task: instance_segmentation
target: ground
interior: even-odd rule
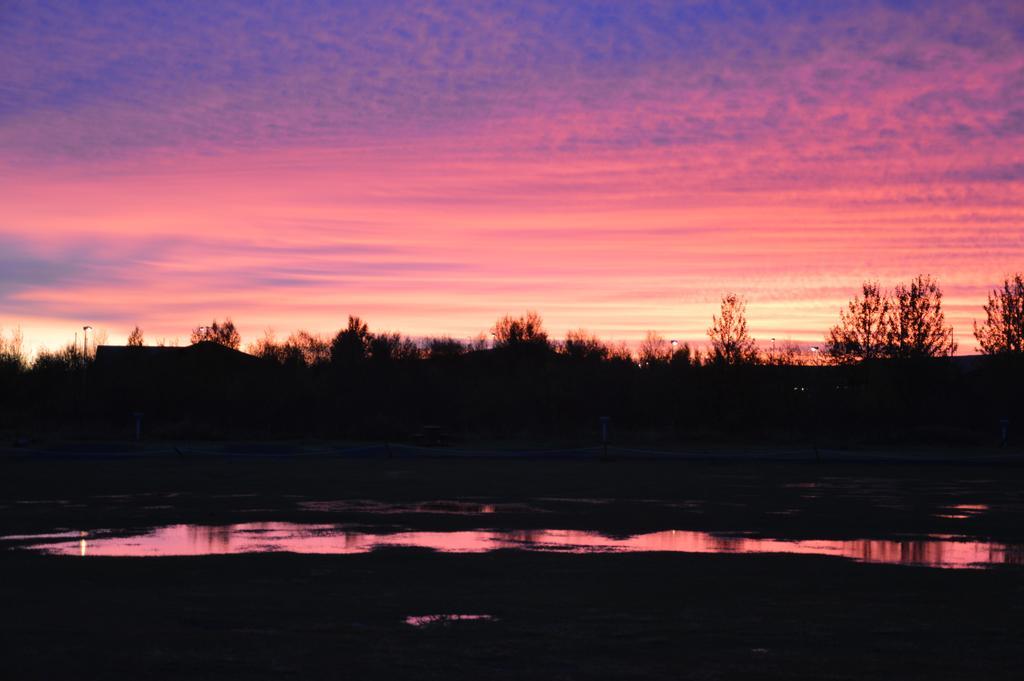
[[[154,559],[69,558],[14,550],[0,550],[0,601],[5,605],[0,637],[7,678],[330,678],[547,679],[910,678],[1020,678],[1024,668],[1019,642],[1024,629],[1024,568],[957,570],[867,564],[818,556],[657,554],[575,555],[503,551],[486,554],[442,554],[416,549],[391,549],[350,556],[276,554]],[[875,464],[637,461],[531,461],[216,457],[86,458],[5,457],[0,462],[0,534],[135,527],[180,522],[215,524],[261,520],[306,520],[395,528],[579,528],[620,534],[670,529],[754,532],[765,536],[799,538],[895,538],[941,533],[1024,545],[1024,468],[1008,465]],[[401,502],[472,499],[497,504],[495,514],[367,513],[343,505],[311,508],[302,502],[356,499]],[[446,612],[494,615],[494,622],[461,622],[418,629],[404,623],[405,616]],[[988,511],[954,519],[947,509],[955,504],[987,505]]]

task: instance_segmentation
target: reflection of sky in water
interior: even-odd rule
[[[957,504],[944,507],[946,512],[936,514],[936,517],[947,519],[962,520],[970,518],[989,511],[989,506],[985,504]]]
[[[433,625],[444,625],[455,622],[476,621],[491,622],[497,619],[490,615],[474,614],[433,614],[429,615],[411,615],[405,618],[405,623],[415,627],[423,627]]]
[[[143,534],[124,537],[103,536],[55,541],[53,535],[41,535],[32,548],[62,555],[142,557],[153,556],[190,556],[263,552],[339,554],[365,553],[379,547],[398,546],[420,547],[443,552],[476,553],[505,549],[579,553],[600,552],[782,553],[837,556],[870,563],[908,564],[952,568],[999,564],[1024,564],[1024,553],[1020,548],[985,542],[957,540],[949,536],[910,540],[794,540],[718,535],[704,532],[671,530],[623,537],[611,537],[588,531],[547,529],[508,531],[480,530],[456,531],[416,531],[387,534],[348,531],[335,525],[270,522],[221,526],[177,525],[157,528]]]

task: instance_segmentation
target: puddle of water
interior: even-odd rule
[[[0,538],[32,543],[17,546],[60,555],[142,557],[281,552],[329,554],[360,554],[384,547],[418,547],[442,552],[477,553],[506,549],[571,553],[629,552],[730,553],[734,554],[777,553],[836,556],[868,563],[902,564],[948,568],[986,567],[996,565],[1024,565],[1024,547],[949,538],[930,537],[904,540],[787,540],[736,535],[724,536],[704,532],[671,530],[616,538],[591,531],[552,529],[508,531],[484,530],[458,531],[414,531],[391,533],[362,532],[336,525],[269,522],[221,526],[173,525],[130,536],[113,536],[109,533],[83,534],[75,541],[57,540],[67,536],[54,534]]]
[[[990,507],[986,504],[958,504],[947,507],[953,510],[960,511],[970,514],[977,514],[987,512]]]
[[[959,520],[963,520],[975,517],[988,511],[991,508],[985,504],[959,504],[942,507],[944,512],[935,514],[936,518]]]
[[[41,534],[31,534],[9,535],[0,537],[1,540],[18,541],[32,541],[37,542],[50,539],[75,538],[81,537],[83,533],[79,531],[73,531],[57,530],[57,531]]]
[[[416,504],[414,508],[416,512],[425,513],[450,514],[491,514],[495,513],[495,505],[491,504],[482,504],[453,501],[435,501]]]
[[[496,618],[490,615],[476,614],[434,614],[428,615],[409,616],[405,618],[405,623],[415,627],[423,627],[435,625],[446,625],[457,622],[466,621],[480,621],[491,622],[496,621]]]

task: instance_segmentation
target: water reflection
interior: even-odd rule
[[[964,540],[960,537],[940,536],[909,540],[789,540],[671,530],[623,537],[613,537],[590,531],[551,529],[506,531],[488,530],[448,531],[413,531],[393,533],[358,532],[338,525],[267,522],[221,526],[173,525],[126,537],[100,533],[88,538],[84,533],[78,540],[55,540],[54,535],[41,535],[25,547],[63,555],[140,557],[153,556],[191,556],[264,552],[340,554],[366,553],[377,548],[400,546],[420,547],[443,552],[476,553],[504,549],[580,553],[611,552],[778,553],[838,556],[862,562],[918,565],[951,568],[980,567],[1002,564],[1024,565],[1024,553],[1019,546]]]
[[[428,615],[409,616],[405,618],[405,623],[411,626],[418,627],[423,627],[433,625],[445,625],[456,622],[467,621],[480,621],[489,622],[496,621],[496,618],[490,615],[466,614],[432,614]]]
[[[945,507],[942,513],[936,514],[936,517],[946,519],[963,520],[971,518],[986,512],[989,510],[989,506],[985,504],[957,504]]]

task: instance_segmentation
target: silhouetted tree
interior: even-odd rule
[[[474,337],[470,338],[466,348],[468,352],[486,351],[490,348],[490,342],[485,333],[480,333]]]
[[[927,275],[920,275],[908,285],[898,285],[895,290],[887,337],[888,354],[902,359],[947,356],[954,354],[958,346],[953,339],[952,327],[946,325],[941,305],[942,293],[938,284]]]
[[[283,365],[313,367],[330,361],[330,344],[321,337],[305,331],[294,332],[284,343],[278,343],[272,331],[266,330],[264,338],[250,345],[248,349],[249,353],[261,358],[270,360]]]
[[[359,317],[349,316],[347,327],[337,333],[331,343],[330,349],[331,363],[341,365],[354,365],[368,358],[371,338],[368,326]]]
[[[27,363],[23,351],[23,338],[20,329],[15,329],[9,334],[4,333],[0,328],[0,377],[13,375],[21,372],[27,368]]]
[[[5,361],[16,361],[20,362],[24,360],[23,351],[23,335],[19,328],[14,329],[9,334],[5,332],[0,327],[0,357]]]
[[[265,360],[270,360],[281,364],[285,364],[285,351],[284,344],[277,342],[275,334],[272,330],[268,329],[264,331],[264,337],[250,344],[246,350],[248,353]]]
[[[193,344],[204,341],[209,341],[217,343],[236,350],[240,347],[241,341],[241,337],[234,324],[230,318],[226,318],[224,322],[220,323],[215,320],[208,326],[199,326],[194,328],[191,333],[191,341]]]
[[[790,366],[807,365],[819,362],[822,358],[815,356],[819,354],[814,352],[808,347],[787,339],[777,344],[775,354],[775,363],[781,366]]]
[[[65,373],[80,369],[84,361],[83,354],[76,344],[70,343],[57,351],[42,350],[36,356],[31,370],[35,373]]]
[[[831,328],[826,336],[825,352],[834,362],[844,364],[875,359],[885,356],[888,352],[888,338],[892,303],[877,282],[865,282],[862,286],[862,296],[858,296],[850,301],[846,310],[841,310],[839,324]]]
[[[666,363],[672,358],[672,348],[665,338],[654,331],[648,331],[639,348],[638,355],[639,362],[643,366],[648,366]]]
[[[385,362],[419,359],[421,355],[420,347],[412,340],[397,333],[374,333],[369,342],[369,355],[372,360],[379,363]]]
[[[701,362],[701,358],[699,350],[694,349],[687,343],[678,344],[671,354],[670,363],[674,366],[699,366]]]
[[[989,293],[987,302],[984,306],[986,321],[980,326],[974,321],[974,334],[979,343],[981,352],[988,355],[999,355],[1008,354],[1019,355],[1024,354],[1024,276],[1017,274],[1004,280],[1002,287]]]
[[[629,346],[624,340],[617,343],[608,345],[608,357],[609,361],[620,363],[624,363],[632,365],[634,361],[633,354]]]
[[[140,347],[145,345],[144,341],[143,332],[140,327],[136,325],[128,336],[127,345],[133,347]]]
[[[507,315],[497,321],[492,329],[495,341],[495,347],[548,347],[548,337],[546,332],[543,328],[543,321],[539,314],[533,311],[528,311],[524,316],[514,317]]]
[[[600,339],[584,330],[580,329],[567,332],[566,338],[561,347],[563,353],[574,359],[584,361],[600,361],[608,358],[610,350]]]
[[[460,356],[466,352],[466,347],[462,342],[450,337],[447,336],[430,339],[427,343],[427,356],[431,358],[452,358]]]
[[[777,366],[788,366],[804,364],[803,351],[800,345],[789,339],[778,341],[772,338],[772,342],[767,350],[762,351],[761,355],[763,364]]]
[[[748,333],[745,309],[745,300],[734,294],[728,294],[722,298],[720,316],[713,316],[713,323],[707,332],[712,344],[711,357],[713,362],[734,365],[756,363],[758,355],[756,344]]]
[[[331,347],[327,340],[318,335],[312,334],[306,331],[299,331],[289,336],[285,344],[285,355],[299,357],[304,365],[312,367],[329,362],[331,357]]]

